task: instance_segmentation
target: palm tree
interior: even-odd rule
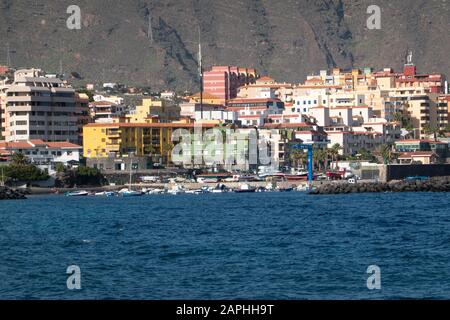
[[[20,153],[14,153],[14,154],[11,159],[11,161],[13,165],[21,166],[25,165],[30,164],[30,160],[23,154],[19,152]]]
[[[316,147],[313,147],[313,161],[318,168],[318,172],[322,170],[322,165],[325,161],[326,162],[327,155],[326,151],[323,150]]]
[[[339,152],[342,148],[339,143],[337,143],[332,146],[332,147],[327,150],[328,154],[332,157],[331,158],[332,163],[335,159],[337,161],[339,156]]]
[[[396,112],[393,117],[393,120],[396,122],[403,123],[403,114],[400,112]]]
[[[436,127],[431,126],[431,124],[429,123],[427,123],[423,125],[422,128],[425,134],[429,136],[429,135],[433,135],[435,142],[437,139],[437,134],[439,133],[439,129]]]
[[[149,154],[150,159],[153,159],[153,155],[156,153],[157,149],[154,145],[150,144],[144,147],[145,152]],[[153,160],[152,161],[153,163]]]
[[[390,163],[392,159],[391,148],[392,147],[386,144],[382,144],[384,145],[381,145],[376,149],[374,153],[379,157],[381,158],[383,163],[386,164]]]
[[[174,147],[174,144],[170,142],[164,142],[163,145],[163,154],[166,158],[166,165],[169,166],[170,153],[171,153]]]
[[[296,149],[294,149],[290,151],[289,157],[289,161],[295,165],[297,168],[301,163],[302,167],[307,160],[307,156],[306,153],[302,150]]]

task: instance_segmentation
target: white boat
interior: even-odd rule
[[[150,195],[157,194],[161,194],[165,193],[165,190],[163,189],[155,189],[148,191],[149,196]]]
[[[129,189],[123,189],[118,193],[123,197],[130,197],[141,196],[144,194],[141,192],[132,190],[132,157],[130,157],[130,164]]]
[[[218,179],[216,178],[210,177],[212,178],[208,177],[206,178],[204,177],[201,177],[197,178],[197,183],[217,183],[218,181]]]
[[[141,192],[132,190],[128,190],[126,191],[125,191],[121,193],[122,197],[130,197],[141,196],[144,194]]]
[[[199,194],[203,194],[204,192],[200,189],[197,189],[193,190],[186,190],[185,193],[188,194],[194,194],[198,195]]]
[[[186,191],[182,186],[177,185],[173,186],[169,191],[168,189],[168,194],[176,195],[185,193]]]
[[[247,184],[244,184],[239,187],[239,188],[234,190],[234,192],[239,193],[252,193],[256,191],[256,188],[251,186]]]
[[[87,196],[89,195],[89,192],[83,190],[81,191],[68,192],[67,191],[66,196],[74,197]]]
[[[102,196],[111,197],[115,195],[115,193],[111,191],[102,191],[104,192],[99,192],[95,193],[95,196]]]

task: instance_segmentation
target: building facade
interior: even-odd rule
[[[74,143],[78,143],[78,134],[77,119],[75,97],[75,91],[60,80],[56,78],[49,78],[42,76],[41,70],[37,69],[24,69],[15,72],[14,82],[6,89],[6,110],[8,122],[6,122],[5,137],[7,141],[42,139],[48,141],[69,141]]]

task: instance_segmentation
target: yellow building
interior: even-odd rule
[[[206,92],[203,92],[203,94],[202,99],[204,104],[219,105],[223,105],[223,100],[219,98],[218,97]],[[199,103],[200,101],[200,93],[197,93],[189,97],[189,102],[192,103]]]
[[[133,123],[153,123],[161,121],[164,122],[172,121],[178,119],[180,116],[180,108],[174,105],[166,100],[160,100],[149,98],[143,98],[142,105],[136,106],[136,110],[135,113],[126,115],[126,122]]]
[[[132,153],[135,157],[149,156],[162,158],[165,163],[171,162],[171,152],[173,147],[172,140],[172,135],[173,131],[180,128],[189,130],[191,133],[194,129],[195,123],[185,123],[179,122],[177,123],[94,123],[84,126],[83,137],[83,153],[85,158],[107,158],[113,156],[127,156]],[[217,125],[213,123],[202,124],[202,129],[210,129]]]

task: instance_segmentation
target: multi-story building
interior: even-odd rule
[[[251,99],[235,98],[237,99],[227,100],[227,110],[233,111],[238,113],[238,119],[242,124],[244,126],[262,126],[268,122],[269,115],[278,114],[282,114],[284,110],[284,104],[281,100],[277,99],[265,98],[255,99]]]
[[[169,100],[148,98],[144,98],[141,105],[136,106],[136,108],[134,112],[126,115],[127,122],[138,123],[143,123],[148,122],[149,118],[157,118],[160,120],[157,122],[168,122],[175,121],[179,120],[180,116],[180,107],[175,105],[174,103]]]
[[[6,90],[6,110],[8,121],[6,124],[5,137],[7,141],[25,140],[42,139],[48,141],[63,141],[78,142],[78,134],[76,110],[75,97],[75,91],[59,79],[44,77],[40,69],[23,69],[15,72],[14,81]]]
[[[78,132],[77,130],[78,136],[78,144],[82,145],[83,139],[83,126],[91,122],[91,119],[89,109],[89,98],[86,94],[82,93],[76,93],[75,96],[76,112],[77,122]]]
[[[226,101],[237,97],[237,92],[239,87],[248,84],[253,83],[259,77],[255,69],[242,68],[231,66],[213,66],[210,71],[203,72],[203,84],[204,92],[210,94],[219,98],[221,103],[225,103]]]
[[[96,101],[89,103],[90,115],[94,122],[103,123],[110,123],[115,121],[115,119],[124,116],[125,110],[123,105],[119,105],[109,101]]]
[[[96,165],[99,169],[112,170],[120,170],[124,167],[120,159],[131,154],[135,157],[146,158],[146,166],[139,169],[149,169],[153,163],[167,164],[171,162],[171,152],[173,147],[172,136],[175,129],[184,129],[189,131],[193,131],[196,125],[192,123],[125,123],[97,123],[89,124],[84,127],[84,141],[83,145],[85,157],[89,166]],[[202,124],[201,130],[205,130],[217,126],[214,124]]]
[[[0,84],[0,140],[2,140],[6,138],[7,133],[6,128],[7,130],[7,124],[9,123],[9,119],[8,114],[6,111],[6,91],[8,87],[8,86],[4,84]]]

